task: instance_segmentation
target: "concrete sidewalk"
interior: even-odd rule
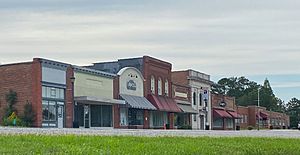
[[[150,137],[165,136],[196,137],[201,137],[205,136],[212,137],[267,137],[290,138],[300,138],[300,130],[259,130],[261,131],[253,130],[229,131],[219,131],[211,130],[207,131],[203,130],[166,130],[130,129],[92,129],[94,128],[89,129],[81,128],[77,129],[69,128],[60,129],[46,128],[29,128],[7,127],[0,127],[0,134],[27,134],[50,135],[66,135],[70,134],[75,135],[88,135],[111,136],[146,136]]]

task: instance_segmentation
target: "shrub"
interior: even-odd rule
[[[24,105],[24,114],[22,118],[22,120],[24,124],[24,126],[28,127],[32,127],[34,120],[35,116],[34,118],[35,114],[32,108],[32,104],[30,104],[27,100],[27,104]]]
[[[252,126],[248,126],[248,130],[253,130],[255,128]]]
[[[178,128],[178,129],[191,130],[192,128],[192,126],[190,125],[183,125]]]

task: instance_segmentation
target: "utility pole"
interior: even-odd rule
[[[258,86],[258,131],[260,128],[260,89]]]

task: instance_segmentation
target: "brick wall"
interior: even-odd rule
[[[17,94],[17,102],[14,107],[16,108],[17,112],[17,114],[19,117],[23,115],[24,105],[28,102],[33,103],[31,104],[36,105],[36,101],[34,100],[33,99],[32,93],[33,89],[32,85],[33,77],[32,73],[33,73],[32,69],[33,65],[30,61],[29,63],[24,63],[5,65],[0,66],[0,117],[1,124],[7,105],[5,97],[7,93],[8,93],[10,89],[16,92]],[[35,111],[36,113],[36,108]]]
[[[114,128],[120,128],[120,116],[119,105],[113,105],[113,122]],[[117,76],[113,81],[113,98],[115,99],[119,99],[119,76]]]
[[[187,86],[176,84],[172,83],[172,95],[174,99],[187,101],[190,102],[191,102],[191,88]],[[176,92],[187,94],[187,97],[184,97],[176,96],[175,93]]]
[[[40,61],[40,59],[36,58],[34,60],[33,58],[32,69],[32,87],[33,107],[35,110],[35,116],[36,114],[35,121],[35,126],[38,127],[42,127],[42,82],[41,84],[42,78],[42,69]]]
[[[74,77],[74,70],[71,65],[67,68],[66,75],[66,97],[65,101],[66,103],[65,107],[66,111],[66,120],[65,127],[68,128],[72,128],[73,126],[73,118],[74,100],[74,83],[72,83],[71,78]]]
[[[189,82],[187,78],[188,78],[189,74],[189,71],[173,71],[171,75],[172,83],[177,84],[188,86],[189,83],[187,82]]]

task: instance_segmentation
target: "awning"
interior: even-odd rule
[[[227,111],[232,117],[236,119],[240,119],[241,118],[238,114],[237,112],[233,111]]]
[[[181,109],[179,108],[174,100],[175,99],[173,99],[169,97],[160,96],[148,95],[148,98],[151,103],[160,111],[173,112],[181,112]]]
[[[110,104],[125,104],[125,101],[124,100],[120,100],[112,99],[103,98],[88,96],[76,96],[78,97],[74,97],[74,101],[77,102],[85,104],[93,104],[97,105]]]
[[[232,118],[232,116],[224,110],[214,109],[213,111],[213,115],[217,117],[226,118]]]
[[[129,104],[131,108],[143,109],[152,110],[156,110],[156,108],[144,97],[130,95],[120,94],[121,98],[125,100],[127,104],[128,103]]]
[[[178,107],[185,113],[198,114],[197,110],[193,109],[191,105],[177,104]]]
[[[264,112],[260,111],[260,118],[264,119],[262,120],[267,120],[268,118],[268,114]],[[256,113],[256,117],[258,120],[259,117]]]

